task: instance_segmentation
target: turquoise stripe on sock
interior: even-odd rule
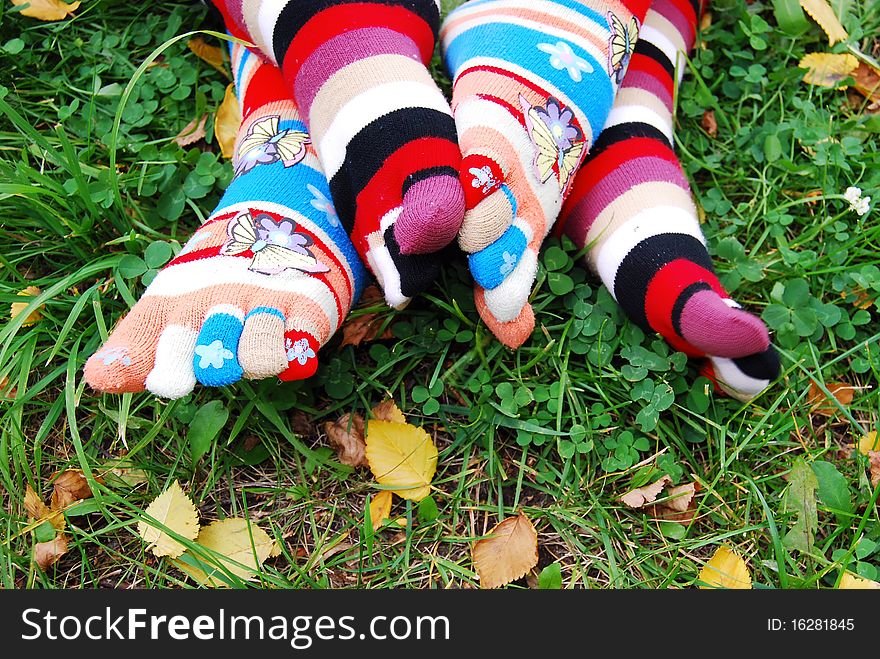
[[[238,381],[243,375],[243,370],[238,361],[237,355],[239,343],[243,328],[243,322],[236,317],[225,313],[216,313],[207,318],[198,336],[193,364],[195,374],[198,381],[206,386],[219,387],[228,385]]]
[[[576,83],[566,70],[555,69],[550,63],[551,56],[538,49],[538,45],[546,43],[555,45],[560,39],[544,33],[509,23],[493,23],[473,26],[458,36],[447,46],[445,55],[448,69],[455,75],[473,58],[489,58],[509,62],[538,76],[560,91],[587,116],[594,140],[601,132],[608,117],[614,99],[612,84],[607,71],[607,63],[599,62],[588,52],[572,42],[566,42],[576,54],[593,67],[593,73],[582,73],[582,80]]]
[[[515,225],[511,225],[500,238],[479,252],[473,254],[468,257],[469,266],[475,281],[485,289],[490,290],[498,287],[512,273],[526,249],[528,244],[527,238],[521,229]]]

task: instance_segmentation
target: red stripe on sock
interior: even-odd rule
[[[706,356],[703,352],[694,347],[677,334],[673,326],[672,317],[673,308],[681,293],[690,285],[700,282],[707,283],[720,297],[728,297],[717,277],[713,273],[687,259],[676,259],[660,269],[651,280],[646,291],[645,310],[649,325],[667,340],[673,348],[694,357]]]
[[[630,65],[627,71],[640,71],[652,76],[661,84],[665,87],[671,98],[674,94],[674,82],[672,77],[664,67],[656,60],[638,52],[632,54]]]
[[[242,104],[244,119],[248,118],[253,112],[270,103],[281,102],[290,102],[290,96],[285,84],[284,78],[276,67],[269,65],[260,65],[255,71],[247,88],[244,93],[244,98]]]
[[[438,167],[450,167],[459,172],[461,165],[461,154],[457,144],[440,138],[428,137],[409,142],[393,153],[358,195],[356,201],[356,213],[352,235],[365,254],[369,248],[365,236],[379,230],[381,219],[390,211],[401,206],[403,202],[403,188],[406,178],[412,174],[414,163],[419,163],[419,169]]]
[[[643,21],[652,2],[652,0],[622,0],[621,2],[626,8],[630,10],[640,23]]]
[[[403,7],[382,5],[371,3],[357,3],[332,6],[322,11],[309,20],[296,35],[287,49],[281,68],[292,90],[301,66],[316,49],[331,38],[343,32],[370,27],[384,27],[409,36],[418,46],[423,62],[427,66],[432,58],[435,45],[434,35],[429,24],[416,14]],[[368,43],[365,56],[369,56]]]

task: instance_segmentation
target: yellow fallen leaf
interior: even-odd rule
[[[182,147],[188,146],[197,142],[206,136],[206,131],[205,127],[209,115],[205,114],[200,117],[197,117],[190,121],[175,137],[173,141]]]
[[[230,518],[225,520],[215,521],[202,528],[196,539],[197,544],[218,554],[225,558],[208,555],[198,557],[198,561],[215,569],[209,574],[202,570],[179,559],[173,561],[176,566],[201,584],[211,587],[226,587],[227,571],[244,580],[252,580],[262,564],[271,556],[280,553],[277,545],[268,534],[255,524],[251,524],[244,518]]]
[[[16,6],[29,5],[20,11],[22,15],[44,21],[56,21],[65,19],[71,14],[80,6],[81,2],[77,1],[69,4],[60,0],[12,0],[12,4]]]
[[[51,510],[45,504],[37,493],[27,484],[24,499],[24,505],[29,517],[35,521],[42,522],[48,521],[56,530],[61,531],[66,527],[66,521],[61,511],[55,510]]]
[[[842,578],[838,587],[840,589],[880,589],[880,583],[860,577],[850,572],[846,572]]]
[[[865,435],[859,440],[858,447],[859,452],[863,455],[867,455],[872,451],[880,451],[880,438],[875,430]]]
[[[229,84],[226,89],[224,98],[216,112],[214,122],[214,133],[223,156],[228,159],[232,158],[234,154],[236,138],[241,124],[241,112],[238,100],[235,95],[235,89],[234,84]]]
[[[419,501],[430,494],[430,484],[436,470],[438,453],[431,437],[426,431],[411,425],[378,420],[374,420],[369,423],[366,439],[366,457],[371,470],[379,483],[392,489],[394,493],[405,499]]]
[[[34,560],[41,569],[45,570],[59,560],[68,550],[68,546],[67,537],[63,534],[59,534],[52,540],[35,544],[33,552],[33,556]]]
[[[508,518],[497,525],[489,532],[489,536],[476,542],[472,551],[473,562],[480,579],[481,588],[498,588],[524,576],[538,563],[537,531],[525,514],[521,513],[514,517]]]
[[[373,531],[378,531],[382,526],[385,521],[389,517],[392,503],[393,493],[389,490],[382,490],[372,497],[369,508]]]
[[[799,67],[807,69],[803,81],[809,84],[825,87],[834,88],[839,87],[842,81],[848,78],[858,68],[858,61],[852,54],[809,53],[800,60]]]
[[[405,424],[406,420],[404,415],[398,407],[393,399],[389,399],[377,405],[372,408],[372,414],[373,418],[396,423]]]
[[[800,0],[800,3],[803,8],[823,30],[829,38],[829,44],[832,45],[839,41],[847,40],[848,34],[841,24],[838,18],[831,7],[826,0]]]
[[[701,583],[700,589],[715,589],[719,588],[734,589],[752,589],[752,579],[749,571],[743,559],[732,549],[722,544],[716,551],[712,558],[702,569],[698,578]]]
[[[226,70],[223,49],[220,47],[208,44],[201,36],[196,36],[187,42],[188,48],[198,57],[220,72],[228,77],[228,74]]]
[[[151,503],[146,510],[146,514],[156,520],[161,525],[190,540],[195,539],[199,532],[198,513],[193,503],[183,491],[177,480]],[[137,531],[141,538],[149,544],[148,550],[158,557],[167,556],[174,558],[182,554],[187,548],[158,527],[147,521],[139,521]]]
[[[45,305],[40,305],[30,312],[22,322],[22,326],[29,326],[34,324],[43,318],[41,311]],[[12,320],[24,312],[30,302],[16,302],[11,304],[10,309],[10,315]],[[20,296],[35,297],[41,294],[41,289],[36,286],[29,286],[16,294]]]
[[[619,500],[631,508],[637,509],[642,508],[648,504],[654,502],[666,486],[673,481],[668,475],[665,475],[655,482],[633,490],[621,496]]]

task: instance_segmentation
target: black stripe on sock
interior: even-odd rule
[[[634,53],[648,57],[658,62],[664,68],[671,78],[675,79],[675,68],[674,63],[670,61],[666,54],[655,45],[644,39],[640,39],[635,46]]]
[[[700,291],[712,290],[712,288],[707,282],[694,282],[685,288],[679,295],[673,307],[671,317],[673,328],[678,336],[682,336],[680,324],[682,314],[686,304],[691,298],[695,294]]]
[[[759,380],[774,380],[779,376],[781,369],[781,363],[778,354],[772,344],[766,351],[757,354],[735,359],[733,361],[737,367],[745,374],[750,377]]]
[[[407,191],[414,185],[420,182],[434,177],[443,176],[450,176],[456,179],[459,179],[459,173],[455,168],[447,166],[422,169],[408,176],[403,185],[402,195],[406,195]]]
[[[645,309],[646,294],[649,283],[661,268],[676,259],[686,259],[714,273],[711,259],[703,243],[693,236],[676,233],[663,233],[646,239],[637,244],[624,258],[617,272],[614,284],[615,297],[631,320],[647,331],[653,331],[648,321]]]
[[[429,288],[439,278],[441,258],[437,254],[421,255],[403,255],[394,235],[394,228],[392,224],[386,231],[384,235],[386,246],[400,276],[402,294],[407,297],[415,297]]]
[[[659,141],[669,148],[674,148],[665,134],[655,127],[648,124],[637,122],[629,122],[606,128],[591,148],[589,156],[590,161],[595,158],[606,149],[619,142],[634,138],[650,138]]]
[[[442,139],[457,144],[458,140],[454,121],[450,115],[435,110],[423,108],[402,108],[377,119],[360,131],[347,145],[345,161],[329,183],[336,210],[345,223],[348,217],[353,227],[357,196],[381,169],[387,159],[402,147],[415,140],[430,137]],[[391,195],[397,191],[388,191]]]
[[[338,5],[360,3],[366,2],[376,4],[390,6],[399,6],[405,8],[424,21],[430,26],[436,42],[439,33],[440,17],[437,6],[433,0],[289,0],[280,15],[273,32],[273,48],[278,62],[283,62],[290,44],[302,28],[315,16],[325,10]],[[345,26],[340,26],[341,32]]]

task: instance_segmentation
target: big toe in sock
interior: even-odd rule
[[[687,341],[709,355],[731,359],[745,357],[766,351],[770,345],[769,334],[763,322],[755,316],[737,308],[729,306],[718,294],[710,290],[703,290],[694,294],[685,302],[679,318],[680,334]]]
[[[403,210],[394,227],[396,240],[403,254],[429,254],[441,250],[454,240],[463,222],[465,211],[465,196],[458,178],[450,175],[435,175],[415,182],[406,189],[403,199]]]

